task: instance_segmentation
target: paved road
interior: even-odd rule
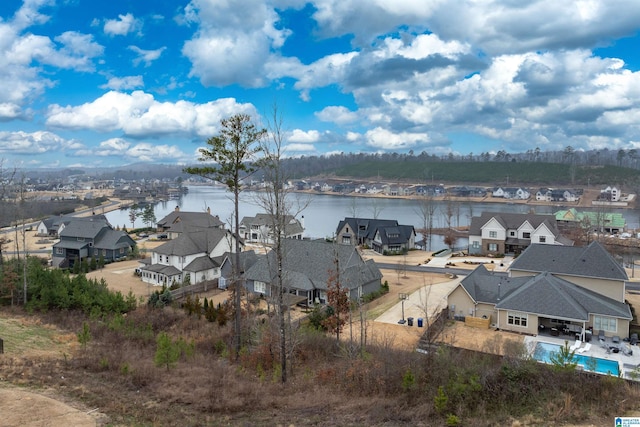
[[[449,273],[452,274],[465,276],[469,274],[472,270],[467,269],[451,268],[452,267],[445,268],[424,266],[422,265],[418,266],[406,265],[390,263],[382,263],[376,262],[376,265],[381,269],[397,270],[398,269],[405,269],[408,271],[417,272],[421,272],[436,273],[445,274]],[[497,276],[501,276],[506,277],[508,273],[504,272],[495,272],[494,274]]]

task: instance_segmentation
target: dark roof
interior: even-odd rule
[[[167,231],[181,233],[186,231],[186,227],[207,228],[220,228],[224,227],[224,223],[216,216],[212,216],[209,212],[193,212],[173,211],[156,223],[157,225]]]
[[[259,257],[252,249],[247,251],[243,251],[239,253],[240,266],[240,272],[243,273],[246,271],[258,261]],[[232,265],[235,260],[235,253],[227,252],[221,256],[214,259],[222,266],[225,261]]]
[[[538,273],[546,271],[557,274],[562,274],[585,277],[591,277],[627,281],[628,277],[624,269],[606,250],[600,243],[594,241],[586,247],[575,247],[548,245],[532,244],[511,264],[510,270],[526,271]]]
[[[163,244],[154,249],[153,252],[160,254],[167,255],[187,256],[200,253],[205,254],[209,254],[223,238],[232,236],[227,230],[216,228],[206,228],[200,230],[181,233],[178,237]]]
[[[343,286],[353,289],[382,278],[380,271],[372,260],[364,261],[355,247],[347,245],[341,245],[329,242],[287,239],[283,242],[284,260],[283,269],[287,287],[306,290],[317,289],[326,290],[330,275],[334,274],[336,267],[336,258],[338,261],[340,280]],[[256,280],[271,283],[276,274],[275,254],[273,250],[263,257],[245,272],[245,277],[250,280]]]
[[[397,220],[390,220],[372,219],[362,218],[348,217],[339,222],[336,233],[337,235],[343,227],[348,224],[352,230],[353,234],[365,239],[372,240],[375,236],[376,230],[380,227],[387,227],[398,226]]]
[[[497,304],[495,308],[533,313],[544,316],[565,318],[575,320],[588,321],[590,314],[600,315],[628,319],[632,319],[630,308],[626,303],[617,301],[557,277],[552,274],[545,272],[533,277],[529,277],[527,282],[510,293]]]
[[[413,226],[407,225],[397,225],[399,226],[385,227],[378,227],[378,233],[383,244],[383,245],[398,244],[402,244],[406,243],[410,239],[412,235],[415,235],[415,230]]]

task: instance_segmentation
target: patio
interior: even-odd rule
[[[582,356],[593,357],[617,362],[624,379],[633,379],[630,374],[633,369],[640,365],[640,346],[636,345],[631,345],[627,342],[613,343],[612,338],[605,338],[604,343],[605,347],[616,346],[622,348],[622,346],[628,346],[632,351],[631,355],[625,354],[622,350],[617,353],[612,351],[608,352],[602,345],[596,335],[590,342],[591,346],[589,350],[580,353]],[[571,336],[562,337],[564,336],[556,337],[548,335],[539,335],[537,336],[528,336],[524,337],[524,343],[531,354],[538,342],[543,342],[563,346],[567,341],[570,347],[576,342]],[[581,348],[586,345],[583,341]]]

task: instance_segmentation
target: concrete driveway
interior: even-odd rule
[[[464,278],[460,276],[452,280],[422,287],[413,293],[409,294],[408,299],[404,301],[404,318],[414,317],[414,326],[417,326],[417,319],[426,317],[426,313],[431,317],[447,306],[447,296],[459,283]],[[399,300],[395,305],[380,316],[374,320],[380,322],[397,324],[400,319],[402,319],[403,305]]]

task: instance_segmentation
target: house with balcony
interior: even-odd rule
[[[534,243],[549,245],[560,245],[573,246],[573,241],[561,235],[557,226],[555,217],[551,215],[500,213],[487,212],[472,218],[469,230],[469,254],[478,255],[493,255],[510,253],[517,254],[521,253],[525,248]]]
[[[243,217],[239,226],[239,234],[246,243],[265,244],[270,245],[274,243],[274,224],[272,215],[263,213],[259,213],[252,217]],[[299,240],[303,238],[304,228],[302,222],[291,215],[286,215],[283,222],[284,228],[283,237],[287,239],[297,239]]]
[[[124,259],[135,249],[136,243],[126,232],[113,229],[106,219],[93,217],[85,218],[72,218],[59,233],[60,240],[52,246],[52,266],[62,268],[72,268],[76,262],[92,259],[102,259],[107,263]]]

